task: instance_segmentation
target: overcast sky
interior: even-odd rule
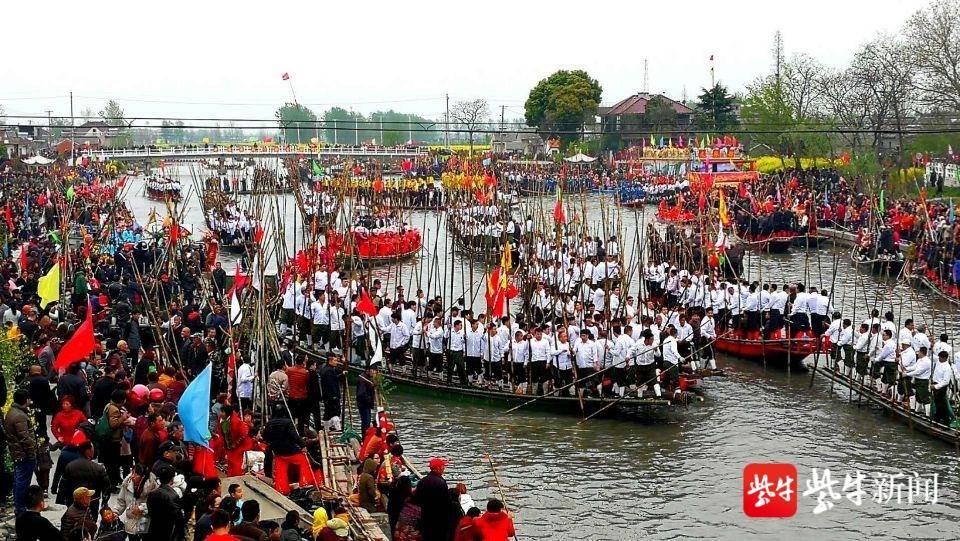
[[[280,76],[287,71],[298,100],[319,113],[333,104],[366,112],[385,108],[440,118],[444,109],[444,94],[448,92],[452,101],[485,97],[496,117],[505,104],[507,119],[522,117],[526,96],[536,82],[558,69],[585,69],[602,84],[605,106],[643,88],[643,57],[649,60],[650,89],[681,100],[684,89],[692,100],[710,80],[708,57],[715,54],[716,77],[734,92],[772,67],[772,37],[775,30],[782,31],[786,53],[805,52],[836,68],[848,62],[858,45],[882,32],[896,32],[911,13],[927,3],[919,0],[765,2],[513,1],[444,2],[438,1],[301,1],[215,2],[200,0],[61,2],[11,0],[4,3],[4,57],[0,71],[0,103],[8,114],[69,114],[68,91],[74,91],[76,114],[86,106],[98,112],[107,98],[117,98],[129,117],[163,117],[269,119],[279,104],[291,99],[291,88]]]

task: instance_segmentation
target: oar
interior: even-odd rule
[[[504,510],[509,513],[509,507],[501,484],[499,480],[498,476],[493,460],[492,456],[489,454],[485,454],[484,456],[487,460],[494,477],[500,497],[500,499],[504,506]],[[515,533],[513,537],[515,539],[520,539]]]

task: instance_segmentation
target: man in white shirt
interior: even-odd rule
[[[933,388],[933,400],[935,410],[933,420],[948,426],[952,423],[953,417],[949,405],[948,394],[950,384],[953,378],[953,371],[950,366],[948,361],[950,356],[944,351],[938,355],[937,362],[933,369],[931,381]]]
[[[428,342],[428,371],[440,374],[443,369],[444,340],[446,333],[442,323],[442,317],[436,316],[433,321],[427,332]]]
[[[833,319],[830,324],[826,329],[824,333],[824,337],[829,340],[831,351],[830,359],[832,360],[834,369],[836,369],[840,359],[841,353],[841,348],[839,344],[839,339],[842,323],[841,315],[838,311],[833,314]]]
[[[579,378],[584,382],[580,385],[580,389],[589,394],[588,390],[591,386],[590,377],[597,371],[598,363],[596,352],[595,344],[590,338],[590,332],[585,329],[580,332],[580,338],[572,347]]]
[[[391,323],[388,333],[384,333],[385,337],[389,335],[389,358],[391,363],[395,366],[402,366],[405,362],[405,354],[412,335],[407,329],[406,325],[402,323],[398,314],[394,314],[391,318]]]
[[[665,331],[666,335],[661,344],[664,367],[669,384],[675,388],[674,394],[678,396],[680,392],[679,383],[679,367],[682,358],[678,349],[678,343],[676,337],[677,331],[675,327],[668,325]]]
[[[538,395],[543,393],[543,385],[546,381],[547,377],[547,365],[552,344],[552,340],[545,339],[541,327],[535,327],[528,342],[530,351],[529,364],[530,380],[528,390],[532,390]]]
[[[485,331],[476,319],[471,319],[465,331],[465,354],[468,377],[477,382],[483,373],[483,369],[481,361],[482,357],[481,345],[482,337]]]
[[[342,353],[343,343],[343,333],[345,329],[345,310],[340,300],[339,296],[336,292],[332,292],[330,297],[328,313],[330,329],[329,336],[329,344],[331,351],[338,355]]]
[[[325,293],[321,291],[315,292],[315,299],[311,304],[310,308],[312,317],[312,336],[314,348],[318,351],[325,346],[328,340],[330,330],[329,313],[329,307],[326,300]]]
[[[658,373],[655,362],[656,348],[653,335],[649,329],[644,329],[640,335],[640,339],[633,346],[630,353],[632,360],[636,367],[636,376],[633,380],[639,385],[648,389],[652,386],[656,396],[661,396],[662,392],[659,384]]]
[[[712,370],[716,370],[716,363],[713,348],[713,342],[717,339],[716,327],[714,317],[714,312],[712,307],[707,307],[703,318],[700,323],[700,342],[698,346],[700,358],[704,360],[708,368]]]
[[[465,358],[466,337],[464,332],[462,319],[456,319],[453,324],[447,335],[448,344],[447,353],[447,384],[451,386],[454,368],[456,370],[459,380],[461,386],[467,386],[468,382],[466,373]]]
[[[852,370],[855,364],[854,342],[855,338],[851,320],[847,318],[842,320],[841,328],[838,334],[837,344],[841,351],[843,356],[844,371],[848,377],[852,377]]]
[[[242,412],[252,411],[253,402],[254,386],[256,378],[253,365],[254,359],[250,358],[246,363],[241,364],[237,371],[237,394]]]
[[[805,290],[804,284],[797,284],[797,292],[792,305],[790,314],[791,328],[791,333],[795,333],[798,331],[810,329],[809,309],[809,295]]]
[[[896,371],[897,367],[896,360],[896,345],[892,337],[892,332],[888,329],[882,330],[882,344],[874,359],[875,371],[879,370],[881,374],[878,390],[884,394],[889,392],[891,385],[895,384]],[[874,374],[874,378],[878,377]]]
[[[930,416],[930,378],[932,370],[931,360],[927,354],[926,348],[921,348],[916,354],[916,360],[910,368],[902,368],[904,378],[911,378],[914,394],[910,398],[910,404],[911,410],[916,410],[919,404],[925,415]]]
[[[487,379],[493,381],[501,381],[503,377],[502,364],[502,358],[503,354],[499,337],[497,335],[497,327],[492,323],[490,323],[481,338],[481,354],[486,373]]]
[[[866,323],[862,323],[860,327],[858,335],[856,336],[854,349],[855,351],[855,362],[858,378],[862,380],[868,373],[868,364],[870,345],[872,334],[869,327]]]

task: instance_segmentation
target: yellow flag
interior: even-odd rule
[[[506,273],[510,272],[512,265],[512,255],[510,241],[506,241],[503,248],[503,252],[501,258],[501,265]]]
[[[729,225],[730,220],[728,214],[724,188],[719,188],[719,210],[718,214],[722,225],[725,226]]]
[[[52,302],[59,300],[60,272],[59,263],[56,263],[46,274],[38,280],[37,292],[41,299],[41,308],[45,308]]]

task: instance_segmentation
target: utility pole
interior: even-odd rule
[[[777,30],[774,35],[774,45],[773,49],[775,65],[775,78],[777,89],[780,90],[781,80],[781,72],[783,60],[783,41],[781,32]]]
[[[505,105],[501,105],[500,129],[501,133],[504,132],[505,126]]]
[[[359,119],[355,118],[355,131],[354,129],[355,137],[355,145],[359,147],[359,137],[358,120]]]
[[[407,113],[408,129],[408,142],[412,144],[413,143],[412,134],[411,118],[411,114]]]
[[[643,93],[649,93],[649,83],[648,60],[645,56],[643,66]]]
[[[74,113],[73,94],[72,89],[69,94],[70,102],[70,119],[71,127],[69,140],[71,145],[71,149],[70,153],[71,157],[70,166],[74,165],[74,151],[75,143],[74,139],[75,135],[74,118]]]
[[[49,146],[52,141],[52,120],[51,116],[52,110],[46,110],[48,118],[47,133],[47,142]]]
[[[448,151],[450,150],[449,139],[449,95],[448,92],[445,96],[446,100],[446,109],[444,127],[444,137],[445,145]]]

